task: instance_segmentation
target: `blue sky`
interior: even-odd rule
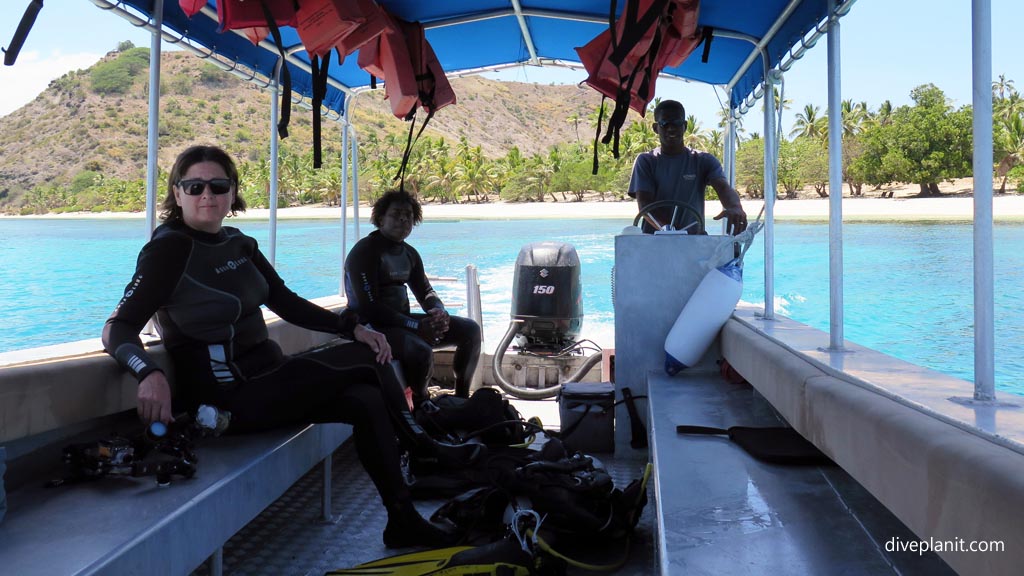
[[[857,0],[850,14],[842,20],[841,33],[843,52],[841,85],[844,99],[867,102],[872,109],[888,98],[895,106],[910,103],[909,91],[922,83],[935,83],[958,106],[971,103],[970,0]],[[87,0],[53,0],[45,4],[14,68],[0,65],[0,117],[31,101],[54,79],[71,70],[87,67],[125,39],[139,46],[149,46],[149,34],[100,9]],[[1020,58],[1019,27],[1024,20],[1024,3],[1016,0],[992,0],[993,79],[1004,73],[1024,92],[1024,58]],[[785,97],[793,102],[782,123],[788,131],[794,116],[807,102],[825,108],[827,96],[826,71],[826,44],[824,39],[785,75]],[[706,85],[661,79],[657,96],[681,100],[706,128],[715,123],[720,105],[715,90]],[[489,75],[498,79],[540,82],[579,82],[585,75],[558,68],[521,67]],[[0,21],[0,45],[8,46],[26,2],[4,0],[4,16]],[[760,132],[761,118],[758,105],[748,113],[744,123],[747,130]]]

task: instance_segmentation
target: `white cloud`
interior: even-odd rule
[[[88,68],[99,60],[103,54],[89,53],[65,54],[55,50],[46,57],[37,51],[22,51],[14,66],[0,66],[0,108],[0,117],[5,116],[35,99],[49,84],[53,80],[73,70]]]

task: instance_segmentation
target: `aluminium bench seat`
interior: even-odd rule
[[[72,435],[106,435],[114,430],[109,424],[123,415],[134,420],[136,382],[102,351],[97,340],[44,349],[41,358],[28,358],[22,353],[0,355],[0,444],[7,447],[8,512],[0,526],[0,573],[21,575],[106,574],[186,575],[214,553],[211,573],[219,573],[219,547],[319,462],[324,461],[351,435],[351,427],[343,424],[296,426],[260,433],[201,440],[197,447],[197,474],[189,481],[176,476],[168,487],[157,487],[154,478],[110,478],[45,490],[42,484],[60,473],[60,447],[73,441]],[[279,342],[286,353],[297,353],[330,341],[335,336],[301,329],[266,313],[270,335]],[[149,347],[156,360],[167,366],[166,352],[158,345]],[[344,303],[335,297],[316,301],[330,309],[339,309]],[[54,465],[52,473],[28,464],[27,460]]]
[[[175,476],[169,486],[158,487],[153,477],[135,478],[111,477],[48,489],[36,481],[10,493],[8,515],[0,525],[0,566],[5,574],[31,575],[112,574],[178,575],[189,573],[218,550],[220,546],[351,435],[351,427],[344,424],[321,424],[285,428],[262,433],[204,439],[197,445],[197,473],[191,480]]]
[[[726,428],[736,425],[773,427],[786,425],[769,403],[747,384],[731,384],[709,369],[672,376],[650,371],[648,377],[651,456],[657,471],[654,499],[657,507],[657,554],[661,574],[717,575],[918,574],[934,576],[953,572],[932,552],[920,558],[896,558],[884,552],[885,540],[894,537],[908,541],[917,538],[839,467],[787,466],[760,462],[726,437],[676,434],[676,425],[699,425]]]

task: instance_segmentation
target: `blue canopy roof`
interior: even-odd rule
[[[407,21],[420,21],[426,29],[426,35],[445,71],[450,75],[505,67],[527,63],[544,64],[579,63],[575,50],[608,28],[609,0],[377,0],[386,10]],[[763,44],[773,69],[817,40],[824,29],[828,0],[701,0],[698,25],[715,30],[707,63],[701,61],[699,50],[678,67],[665,69],[664,74],[700,82],[730,87],[730,103],[734,109],[749,105],[763,77],[763,66],[756,43]],[[278,57],[277,47],[267,40],[257,47],[236,32],[218,32],[215,0],[208,0],[205,10],[189,20],[175,0],[163,0],[163,30],[202,51],[213,52],[239,70],[262,81],[272,76]],[[339,114],[343,113],[346,94],[368,87],[369,75],[357,66],[354,54],[341,63],[331,62],[328,93],[322,105]],[[296,97],[311,98],[310,59],[293,27],[281,27]],[[153,0],[92,0],[99,5],[117,4],[130,6],[145,18],[153,19]],[[845,14],[854,0],[840,0],[840,12]],[[616,2],[620,13],[627,0]]]

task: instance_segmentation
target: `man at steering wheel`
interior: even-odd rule
[[[688,209],[659,208],[650,211],[654,221],[663,226],[678,230],[687,229],[689,233],[704,233],[704,192],[707,185],[714,187],[724,208],[713,220],[727,219],[726,232],[731,235],[738,234],[747,228],[747,216],[741,205],[739,195],[729,183],[719,161],[711,154],[687,148],[684,143],[687,122],[683,105],[676,100],[663,100],[655,107],[653,129],[659,137],[660,146],[649,152],[641,153],[635,160],[628,191],[629,196],[637,199],[638,207],[643,213],[645,207],[656,202],[667,201],[683,205]],[[643,232],[650,233],[656,230],[649,217],[643,223]]]

